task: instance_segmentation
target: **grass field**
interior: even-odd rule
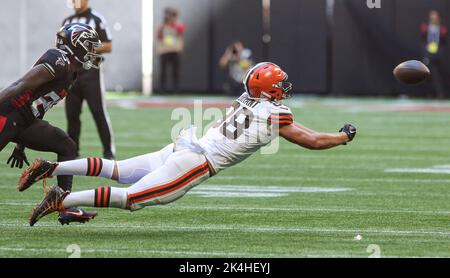
[[[366,257],[379,255],[383,257],[450,257],[450,115],[447,111],[450,103],[442,102],[356,99],[307,99],[290,100],[297,121],[319,131],[337,131],[346,121],[358,126],[358,135],[352,144],[327,151],[312,151],[299,148],[282,140],[279,152],[271,156],[256,154],[242,164],[228,169],[201,185],[181,199],[167,206],[151,207],[133,213],[110,209],[99,209],[99,216],[89,223],[60,227],[54,214],[42,219],[34,228],[27,225],[29,213],[42,196],[40,184],[21,194],[16,189],[16,183],[21,170],[10,170],[4,162],[13,148],[11,144],[1,152],[0,213],[0,257],[69,257],[72,243],[80,246],[80,257]],[[169,143],[171,127],[177,122],[170,120],[172,109],[162,108],[126,109],[113,106],[110,111],[115,133],[119,159],[157,150]],[[100,143],[90,115],[87,111],[83,115],[82,156],[101,155]],[[79,190],[116,184],[107,180],[95,178],[77,177],[74,182],[74,190]],[[65,129],[64,109],[57,107],[48,113],[47,120]],[[39,157],[54,159],[54,155],[28,151],[29,160]],[[362,236],[361,240],[353,239],[358,234]],[[396,110],[413,110],[405,113]]]

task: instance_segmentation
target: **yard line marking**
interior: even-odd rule
[[[441,211],[409,210],[389,210],[369,209],[347,208],[325,208],[303,207],[237,207],[229,206],[231,207],[209,206],[199,206],[183,205],[170,204],[162,206],[154,206],[150,209],[177,210],[208,210],[212,211],[216,210],[243,211],[252,211],[275,212],[302,212],[306,211],[311,212],[317,212],[346,213],[350,212],[361,213],[394,213],[403,214],[401,213],[410,214],[444,214],[442,215],[450,214],[450,211]],[[11,206],[35,206],[37,203],[22,202],[14,201],[12,202],[0,202],[0,205]]]
[[[381,164],[377,166],[372,166],[374,165],[368,166],[352,165],[351,168],[349,166],[341,165],[309,165],[308,164],[307,169],[342,169],[351,171],[356,169],[365,170],[375,170],[384,169],[385,165],[386,164],[382,163]],[[260,164],[246,163],[245,166],[253,169],[257,168],[262,169],[274,169],[274,164],[270,163],[264,164]],[[282,169],[294,169],[298,170],[300,167],[297,165],[283,165]]]
[[[142,143],[135,142],[131,142],[127,141],[123,142],[119,141],[117,144],[117,146],[124,147],[128,147],[145,148],[154,150],[160,148],[162,147],[158,144],[144,143],[143,144],[141,140],[140,142]],[[101,146],[101,143],[99,142],[86,142],[82,144],[86,147],[97,147]],[[171,143],[169,139],[167,144]]]
[[[388,168],[384,170],[384,172],[391,173],[420,173],[441,174],[450,174],[450,165],[434,165],[434,166],[426,168]]]
[[[389,173],[417,173],[436,174],[450,174],[450,169],[443,169],[425,168],[393,168],[389,169],[385,169],[384,172]]]
[[[215,252],[217,251],[210,252],[206,251],[204,252],[198,251],[194,251],[158,250],[144,249],[146,250],[134,249],[87,249],[81,248],[81,254],[83,257],[83,253],[121,253],[125,252],[147,254],[185,255],[210,256],[233,256],[237,257],[244,256],[257,256],[257,253],[247,253],[225,252]],[[67,254],[65,247],[60,249],[54,248],[37,248],[15,247],[0,247],[0,251],[11,251],[24,252],[24,251],[41,253],[45,252],[52,253],[60,253]]]
[[[392,141],[390,145],[373,145],[353,146],[351,150],[364,151],[372,151],[376,152],[383,151],[411,151],[410,147],[406,145],[401,145],[401,142],[395,142],[394,144]],[[415,152],[428,152],[433,151],[440,152],[445,149],[449,146],[448,142],[442,142],[441,144],[430,146],[429,145],[425,146],[415,146],[413,150]],[[294,145],[286,145],[288,146],[283,145],[281,149],[282,151],[289,150],[296,151],[300,151],[299,147]],[[443,136],[442,140],[444,141],[445,139]],[[412,155],[410,152],[408,156]],[[414,142],[416,141],[411,141]],[[448,141],[448,137],[447,140]]]
[[[215,180],[221,179],[230,180],[237,180],[235,179],[244,180],[255,180],[262,181],[260,180],[293,181],[323,181],[346,182],[381,182],[385,183],[388,182],[411,183],[432,183],[441,182],[450,184],[450,179],[424,179],[416,178],[418,179],[402,178],[337,178],[329,177],[331,178],[323,177],[298,177],[276,176],[264,176],[260,175],[256,176],[236,175],[224,175],[219,175],[214,177]]]
[[[391,178],[357,178],[349,177],[345,178],[331,177],[308,177],[302,176],[294,177],[282,176],[270,175],[272,176],[262,175],[251,176],[243,175],[230,175],[226,173],[214,177],[214,180],[222,179],[231,180],[239,179],[246,180],[255,180],[262,181],[260,180],[291,181],[320,181],[355,182],[381,182],[385,183],[388,182],[411,183],[450,183],[450,179],[440,179],[418,178]],[[13,173],[2,173],[1,176],[15,177],[19,178],[20,173],[17,174]],[[0,185],[1,186],[7,186],[10,188],[14,188],[16,184],[10,184],[8,185]],[[320,169],[320,166],[315,167]]]
[[[291,193],[314,193],[335,192],[348,191],[353,189],[351,188],[338,187],[334,188],[314,187],[305,187],[283,186],[276,186],[270,185],[266,186],[262,185],[234,185],[216,184],[207,186],[199,187],[194,188],[191,192],[191,194],[203,197],[215,197],[219,198],[228,197],[280,197],[287,196]]]
[[[85,253],[123,253],[128,252],[132,253],[149,254],[181,255],[206,256],[233,257],[299,257],[297,256],[313,258],[362,258],[367,257],[366,253],[360,255],[352,254],[342,254],[316,253],[292,252],[285,253],[275,252],[268,254],[243,252],[231,252],[209,251],[188,251],[166,250],[157,250],[147,249],[143,250],[137,249],[87,249],[81,248],[81,257]],[[45,252],[50,253],[58,253],[69,254],[64,248],[59,249],[55,248],[39,248],[17,247],[0,247],[0,251],[19,252],[34,252],[41,253]],[[424,256],[423,257],[417,256],[383,256],[383,258],[446,258],[435,256],[436,257]]]
[[[301,212],[305,211],[314,212],[340,212],[345,213],[349,212],[366,213],[400,213],[427,214],[450,214],[450,211],[429,211],[407,210],[380,210],[349,208],[327,208],[287,207],[229,207],[207,206],[197,206],[175,205],[168,205],[166,206],[162,206],[159,208],[168,209],[181,209],[204,210],[210,210],[251,211],[271,211],[278,212],[282,211],[291,212]]]
[[[247,192],[215,192],[203,190],[196,190],[191,193],[191,194],[201,196],[199,197],[212,198],[262,198],[283,197],[288,196],[288,194],[284,193],[269,193]]]
[[[20,173],[19,172],[17,173],[2,173],[1,176],[4,177],[15,177],[19,178],[20,177]],[[16,185],[12,184],[11,183],[10,187],[14,187]],[[5,169],[0,169],[1,170],[7,170]]]
[[[34,203],[26,202],[12,201],[14,202],[0,202],[0,205],[11,206],[35,206],[39,203],[38,202]]]
[[[117,223],[115,224],[91,224],[84,226],[77,226],[84,229],[136,229],[174,231],[178,232],[181,231],[193,231],[217,231],[215,232],[232,231],[246,233],[327,233],[353,233],[380,234],[392,234],[393,236],[406,235],[427,236],[431,235],[440,236],[450,236],[450,231],[416,230],[418,231],[408,230],[397,230],[375,229],[352,229],[330,228],[326,228],[306,227],[302,228],[286,227],[264,227],[236,225],[212,225],[190,226],[168,225],[144,225],[122,224]],[[25,227],[29,228],[28,224],[0,223],[0,227]],[[48,228],[53,228],[57,227],[57,224],[39,224],[35,227]]]
[[[242,175],[230,175],[226,173],[214,177],[214,180],[224,179],[227,180],[234,180],[238,179],[247,180],[255,180],[262,181],[260,180],[291,181],[323,181],[346,182],[381,182],[385,183],[387,182],[410,183],[450,183],[450,179],[440,179],[418,178],[356,178],[350,177],[346,178],[330,177],[310,177],[300,176],[296,177],[278,176],[273,175],[269,176],[263,175],[252,176]],[[19,178],[20,174],[10,173],[1,173],[2,176],[15,177]],[[8,188],[14,188],[16,184],[9,184],[7,185],[0,185],[1,186],[8,186]]]
[[[435,161],[438,160],[448,161],[448,156],[445,152],[441,154],[443,155],[435,156],[428,155],[424,156],[426,154],[420,155],[403,155],[399,156],[379,155],[361,155],[355,156],[350,154],[346,154],[340,153],[339,155],[331,154],[306,154],[302,152],[293,153],[291,152],[286,153],[277,153],[276,156],[278,158],[283,158],[287,157],[292,160],[293,159],[304,159],[302,158],[313,159],[315,158],[320,159],[338,159],[353,160],[360,161],[358,160],[383,161],[414,161],[427,159]],[[280,149],[283,151],[283,148]]]
[[[224,191],[247,192],[262,192],[285,193],[289,193],[308,192],[306,193],[315,192],[333,192],[348,191],[353,189],[349,188],[338,187],[334,188],[318,187],[305,187],[285,186],[263,185],[235,185],[217,184],[205,186],[199,190],[212,191]],[[191,190],[194,191],[201,187],[198,187]]]

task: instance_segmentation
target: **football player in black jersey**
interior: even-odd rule
[[[57,34],[56,48],[47,50],[24,76],[0,92],[0,152],[10,142],[16,143],[14,150],[7,162],[12,167],[22,168],[24,162],[29,165],[24,149],[28,148],[39,151],[56,153],[58,161],[64,161],[74,159],[77,153],[76,143],[62,130],[49,124],[48,122],[43,120],[44,114],[53,106],[64,98],[70,91],[76,79],[77,71],[98,68],[102,60],[101,56],[96,53],[94,49],[101,45],[98,35],[95,30],[86,24],[75,23],[63,26]],[[59,214],[62,219],[66,222],[74,221],[83,222],[92,218],[97,214],[93,212],[88,212],[75,208]],[[65,191],[71,191],[73,176],[60,176],[57,185]],[[18,187],[19,191],[26,189]]]

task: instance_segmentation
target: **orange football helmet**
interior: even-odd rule
[[[280,67],[273,63],[267,62],[262,62],[251,68],[247,73],[243,81],[247,93],[254,98],[266,98],[272,101],[279,101],[290,97],[291,95],[292,83],[287,82],[288,76]]]

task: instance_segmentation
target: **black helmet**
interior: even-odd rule
[[[100,55],[95,53],[95,48],[101,47],[101,42],[97,33],[92,27],[86,24],[78,23],[71,23],[62,27],[57,34],[56,45],[57,48],[67,52],[77,61],[82,64],[83,68],[86,70],[93,68],[98,69],[104,58]]]

